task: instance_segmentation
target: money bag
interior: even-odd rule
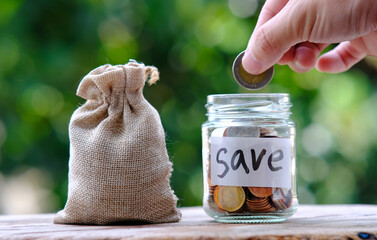
[[[140,223],[158,223],[175,222],[180,220],[181,215],[177,207],[177,198],[170,186],[170,178],[172,170],[172,164],[169,160],[165,142],[165,133],[158,113],[143,96],[143,90],[146,80],[151,84],[160,79],[157,68],[132,61],[124,65],[103,65],[93,70],[81,80],[76,94],[87,101],[73,113],[69,126],[70,152],[68,182],[68,198],[64,209],[58,212],[54,218],[54,223],[65,224],[96,224],[96,225],[133,222]]]

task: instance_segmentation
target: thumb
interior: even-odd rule
[[[245,70],[250,73],[256,75],[265,71],[280,60],[284,54],[294,45],[302,41],[302,39],[297,39],[294,30],[293,31],[292,17],[288,15],[286,17],[285,11],[281,11],[267,22],[254,31],[251,37],[244,56],[242,60],[242,64]]]

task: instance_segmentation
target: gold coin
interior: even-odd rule
[[[213,196],[209,196],[204,203],[205,206],[206,204],[209,208],[209,209],[218,213],[224,213],[224,210],[218,207],[218,206],[215,202]]]
[[[273,76],[274,70],[273,66],[266,71],[258,75],[253,75],[247,72],[242,65],[242,57],[244,56],[245,50],[238,55],[234,61],[232,69],[233,71],[233,75],[238,84],[247,89],[252,90],[257,90],[262,88],[266,86],[271,80]]]
[[[233,212],[236,211],[242,207],[244,203],[246,198],[245,193],[242,187],[230,186],[217,186],[214,192],[214,199],[217,205],[222,209],[229,212]]]

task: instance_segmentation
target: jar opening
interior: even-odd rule
[[[287,118],[291,115],[290,109],[291,105],[289,93],[252,93],[250,94],[223,94],[209,95],[207,98],[207,102],[206,107],[208,112],[206,116],[213,117],[223,118],[242,117],[253,117],[276,118]]]

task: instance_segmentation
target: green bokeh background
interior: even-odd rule
[[[124,64],[131,58],[159,68],[161,80],[155,85],[145,88],[144,93],[149,102],[159,111],[167,136],[167,147],[174,166],[171,184],[179,199],[179,206],[200,205],[202,196],[201,124],[206,120],[206,96],[210,94],[248,92],[236,85],[231,72],[231,65],[238,53],[244,50],[254,27],[263,2],[254,0],[223,0],[219,1],[187,0],[162,1],[148,0],[129,1],[125,0],[52,0],[0,0],[0,214],[21,213],[52,212],[63,208],[67,195],[67,179],[69,152],[68,125],[71,114],[84,100],[74,95],[79,82],[89,71],[103,64]],[[377,66],[375,58],[368,58],[345,73],[337,74],[320,73],[314,70],[303,74],[296,73],[285,66],[275,66],[275,77],[268,86],[257,92],[283,92],[291,94],[293,118],[297,123],[298,185],[300,203],[377,203],[377,183],[375,179],[377,168]]]

